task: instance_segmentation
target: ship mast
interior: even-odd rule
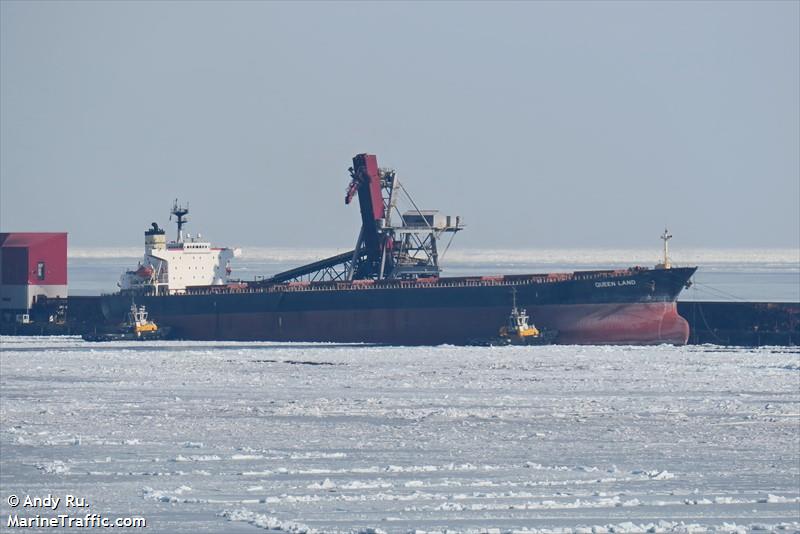
[[[189,208],[188,204],[184,207],[178,204],[177,197],[174,202],[173,207],[171,211],[170,220],[171,220],[173,214],[177,219],[177,242],[179,243],[183,242],[183,233],[182,231],[183,225],[189,221],[185,217],[189,212]]]
[[[668,242],[673,236],[669,233],[667,228],[665,227],[664,233],[660,237],[664,242],[663,255],[663,259],[662,268],[667,269],[671,269],[671,263],[668,254]]]

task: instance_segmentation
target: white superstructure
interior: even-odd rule
[[[155,223],[145,233],[145,254],[137,269],[128,271],[122,275],[119,284],[120,290],[140,292],[151,294],[170,294],[183,292],[190,286],[222,285],[228,283],[231,272],[231,260],[240,254],[239,249],[221,248],[213,248],[209,242],[201,240],[199,234],[196,238],[183,233],[183,225],[189,222],[185,218],[189,210],[178,205],[176,200],[171,213],[177,218],[178,232],[176,241],[168,241],[164,230]]]

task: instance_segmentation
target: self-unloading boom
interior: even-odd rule
[[[438,278],[441,272],[439,263],[440,255],[437,243],[442,234],[447,233],[453,235],[464,228],[461,217],[445,216],[434,210],[420,210],[400,182],[394,169],[379,169],[376,156],[371,154],[359,154],[353,158],[353,166],[348,169],[351,180],[345,192],[345,204],[350,204],[354,197],[358,197],[361,216],[361,226],[355,248],[351,251],[282,272],[255,283],[259,287],[285,282],[363,280],[413,280],[423,278]],[[401,195],[408,201],[411,209],[401,213],[397,205]]]

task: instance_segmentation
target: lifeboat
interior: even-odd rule
[[[154,273],[153,268],[149,265],[140,265],[134,274],[138,277],[144,279],[151,279]]]

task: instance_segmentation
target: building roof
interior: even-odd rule
[[[17,247],[25,248],[42,244],[53,239],[66,239],[67,232],[7,232],[5,233],[0,233],[0,247],[4,248]]]

